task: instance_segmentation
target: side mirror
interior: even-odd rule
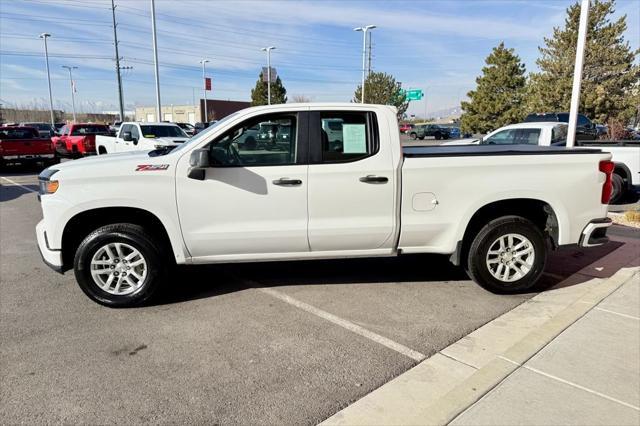
[[[132,141],[132,137],[131,132],[124,132],[122,137],[123,141]]]
[[[200,180],[204,180],[205,174],[206,169],[210,167],[209,150],[207,149],[197,149],[191,153],[189,162],[190,168],[188,173],[188,177],[193,179]]]

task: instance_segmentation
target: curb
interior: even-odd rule
[[[603,300],[631,279],[636,279],[640,267],[626,267],[638,257],[638,244],[626,244],[558,284],[555,289],[544,292],[490,322],[424,361],[321,423],[323,425],[415,424],[442,425],[448,424],[495,387],[559,335]],[[608,278],[602,272],[612,272],[607,260],[614,260],[618,270]]]

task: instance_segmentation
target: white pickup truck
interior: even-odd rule
[[[569,126],[565,123],[553,122],[525,122],[502,127],[488,134],[480,139],[466,139],[447,142],[441,144],[448,146],[472,144],[473,145],[527,145],[550,146],[565,146]],[[612,154],[612,160],[615,164],[614,173],[612,177],[613,190],[610,202],[614,204],[623,200],[627,193],[640,191],[640,141],[620,141],[616,142],[596,141],[577,141],[575,146],[597,148]]]
[[[43,219],[36,227],[38,245],[45,262],[60,273],[73,268],[80,287],[94,301],[114,308],[145,303],[168,278],[167,269],[173,264],[192,264],[385,256],[396,256],[403,253],[438,253],[448,255],[454,264],[463,266],[476,282],[493,291],[507,293],[531,290],[545,268],[547,248],[569,245],[594,246],[607,242],[606,231],[612,222],[606,216],[611,187],[612,156],[597,149],[572,150],[556,147],[521,146],[401,147],[395,109],[389,106],[344,103],[312,104],[257,106],[230,115],[177,148],[81,159],[47,168],[39,177]],[[341,121],[341,132],[326,133],[324,123]]]
[[[172,123],[152,123],[126,122],[120,126],[116,137],[104,136],[100,135],[96,137],[96,153],[100,155],[130,151],[148,151],[165,147],[174,147],[188,140],[189,136],[177,125]]]

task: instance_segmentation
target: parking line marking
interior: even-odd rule
[[[1,178],[12,184],[12,185],[20,187],[28,191],[36,193],[39,191],[35,190],[34,190],[18,183],[12,180],[5,177],[0,177]]]
[[[385,337],[365,329],[362,327],[349,321],[293,298],[272,288],[259,288],[259,290],[283,301],[300,309],[310,313],[342,327],[359,335],[369,339],[384,346],[410,358],[418,362],[424,360],[426,356],[399,343],[393,341]]]

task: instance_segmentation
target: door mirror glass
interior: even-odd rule
[[[123,141],[132,141],[132,137],[131,132],[127,131],[128,132],[123,132],[123,138],[122,136]]]
[[[206,149],[199,149],[195,150],[191,153],[189,162],[190,166],[188,176],[190,178],[200,180],[204,180],[205,176],[205,172],[206,168],[210,167],[209,150],[205,148]]]

